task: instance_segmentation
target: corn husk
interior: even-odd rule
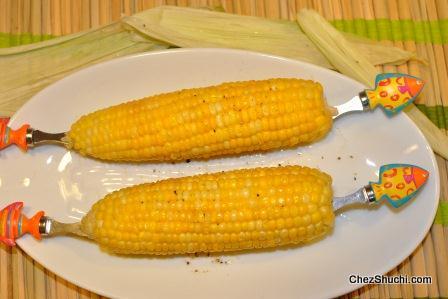
[[[12,115],[27,99],[48,85],[63,77],[84,67],[103,61],[130,54],[175,46],[186,47],[221,47],[245,49],[278,55],[306,61],[329,68],[334,67],[327,59],[300,29],[296,22],[270,20],[261,18],[236,15],[201,9],[167,7],[156,8],[139,13],[129,18],[125,18],[122,23],[116,23],[92,30],[39,43],[0,50],[0,69],[9,71],[0,73],[0,115]],[[350,43],[367,54],[371,63],[398,63],[413,58],[413,54],[394,47],[387,47],[362,38],[350,36]]]
[[[358,36],[350,33],[340,32],[351,44],[356,44],[356,49],[361,53],[374,65],[400,65],[409,61],[410,60],[414,60],[426,65],[428,64],[426,61],[418,57],[413,53],[393,46],[386,46],[383,44],[373,40],[363,37]]]
[[[361,52],[351,46],[347,39],[322,17],[316,11],[304,9],[298,13],[297,20],[302,29],[335,67],[338,71],[363,83],[370,88],[374,87],[375,78],[378,73],[376,69]],[[404,110],[407,114],[417,125],[425,136],[434,152],[448,160],[448,137],[429,120],[413,103]]]
[[[5,116],[12,115],[27,100],[33,95],[50,84],[71,73],[87,66],[114,58],[134,53],[138,53],[150,50],[167,48],[167,45],[141,36],[124,28],[121,23],[114,23],[109,25],[96,29],[34,44],[12,48],[0,49],[0,106],[0,115]]]
[[[354,78],[368,86],[370,86],[374,83],[377,72],[375,67],[365,56],[362,52],[353,47],[351,43],[320,15],[316,12],[312,10],[302,9],[298,15],[297,20],[304,32],[336,69],[347,76]]]
[[[167,6],[163,6],[147,10],[126,18],[122,20],[143,34],[178,47],[210,47],[243,49],[276,55],[304,61],[327,68],[333,68],[332,64],[326,58],[300,29],[296,22],[281,20],[271,20],[257,17],[236,15],[227,13],[183,7]],[[350,35],[350,44],[365,54],[371,64],[400,63],[414,58],[414,54],[397,48],[376,43],[366,39]]]

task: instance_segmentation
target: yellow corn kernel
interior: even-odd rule
[[[332,125],[331,113],[324,100],[321,85],[316,82],[298,79],[271,79],[267,80],[226,83],[216,86],[184,90],[144,98],[97,111],[82,117],[73,124],[67,136],[69,146],[85,155],[105,160],[126,161],[167,161],[193,159],[204,159],[216,156],[229,155],[247,152],[270,150],[314,142],[327,134]]]
[[[334,219],[332,200],[331,177],[319,170],[296,166],[270,168],[257,168],[171,179],[139,185],[115,191],[96,203],[82,221],[81,230],[108,252],[123,254],[141,254],[168,255],[204,252],[231,251],[282,246],[293,244],[305,243],[325,235],[332,230]],[[311,202],[309,198],[318,198],[319,200]]]

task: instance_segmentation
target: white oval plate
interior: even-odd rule
[[[247,167],[299,164],[317,167],[333,176],[335,194],[339,196],[350,193],[372,180],[378,180],[378,168],[383,164],[398,162],[416,164],[430,171],[430,180],[416,199],[398,212],[384,204],[377,209],[350,210],[338,216],[334,232],[322,241],[306,246],[280,250],[219,256],[222,263],[216,261],[217,257],[131,258],[112,256],[100,251],[96,244],[75,238],[59,237],[38,242],[28,236],[18,240],[19,246],[45,267],[73,283],[107,296],[133,298],[311,298],[333,297],[350,291],[360,286],[348,283],[349,274],[369,275],[383,274],[398,264],[413,251],[428,230],[435,214],[439,192],[438,172],[433,153],[419,130],[404,114],[388,119],[381,110],[371,113],[349,115],[337,120],[332,131],[326,139],[313,145],[290,150],[197,162],[174,164],[150,164],[132,165],[105,163],[81,157],[77,153],[53,146],[41,146],[24,154],[16,148],[9,148],[0,154],[0,197],[3,203],[24,200],[28,216],[40,209],[58,220],[70,222],[78,221],[89,209],[94,202],[110,191],[133,184],[200,173]],[[72,75],[47,88],[32,99],[14,116],[11,125],[15,127],[27,121],[35,128],[52,132],[66,131],[79,116],[97,109],[140,97],[183,88],[205,86],[228,81],[284,77],[293,77],[314,79],[322,83],[329,104],[339,104],[351,98],[365,87],[335,72],[297,61],[242,51],[215,49],[187,49],[150,53],[116,60],[94,66]]]

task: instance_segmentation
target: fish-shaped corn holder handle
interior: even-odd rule
[[[339,116],[348,112],[351,112],[367,110],[374,110],[377,106],[381,106],[387,115],[390,116],[394,115],[401,111],[415,100],[422,90],[424,86],[424,81],[416,77],[400,73],[384,73],[376,76],[375,83],[375,89],[369,90],[365,90],[351,100],[341,105],[335,107],[337,111],[332,118],[340,117]]]
[[[386,74],[381,74],[376,77],[374,90],[366,90],[366,95],[369,99],[369,105],[372,110],[378,105],[382,106],[387,115],[393,115],[399,112],[413,102],[423,89],[424,83],[421,79],[408,75],[397,73],[390,73]]]
[[[15,144],[19,147],[24,150],[28,150],[28,142],[26,136],[29,130],[30,125],[26,124],[16,130],[12,130],[8,125],[10,118],[6,117],[4,118],[0,118],[0,150],[12,144]]]
[[[8,117],[0,117],[0,150],[1,150],[13,144],[14,144],[26,152],[29,148],[41,143],[64,143],[65,133],[53,134],[55,133],[47,133],[37,130],[32,129],[29,124],[22,125],[20,128],[15,130],[10,128],[8,125],[10,118]]]
[[[297,166],[245,169],[164,180],[121,189],[107,195],[96,203],[80,222],[67,224],[56,221],[40,212],[29,220],[21,214],[22,203],[14,203],[1,211],[1,241],[13,247],[15,238],[29,232],[38,240],[43,236],[53,236],[63,234],[70,234],[88,238],[98,243],[105,251],[120,254],[137,254],[170,255],[200,252],[219,252],[266,248],[305,243],[328,234],[334,226],[335,212],[342,207],[355,203],[375,203],[385,199],[395,207],[399,207],[411,199],[428,179],[428,172],[416,166],[401,164],[392,164],[381,167],[379,182],[369,184],[349,196],[333,198],[331,176],[316,169]]]
[[[416,196],[416,194],[422,185],[425,184],[430,174],[425,170],[419,167],[405,164],[390,164],[381,167],[379,174],[380,179],[378,183],[370,182],[370,186],[371,186],[375,195],[375,201],[386,200],[394,207],[398,208]]]
[[[429,177],[429,172],[417,166],[406,164],[388,164],[380,167],[379,174],[379,182],[371,182],[366,186],[354,193],[344,197],[337,198],[333,201],[333,205],[336,210],[348,204],[357,202],[362,203],[378,203],[384,200],[388,201],[393,207],[398,208],[400,207],[416,196],[421,187],[425,184]]]
[[[381,105],[388,115],[397,113],[414,100],[423,86],[422,80],[403,74],[383,74],[378,76],[375,90],[365,90],[346,103],[335,107],[327,107],[322,86],[315,81],[291,78],[281,78],[253,81],[231,82],[215,86],[183,90],[149,97],[96,111],[82,117],[72,125],[70,131],[64,133],[52,134],[33,129],[26,125],[15,131],[6,127],[6,120],[2,122],[2,142],[0,149],[14,143],[24,150],[39,144],[51,142],[61,144],[86,156],[112,161],[179,161],[191,159],[207,159],[213,157],[272,150],[313,143],[322,138],[331,130],[333,119],[349,112],[369,110]]]
[[[15,246],[15,240],[24,234],[29,233],[33,235],[36,239],[41,240],[41,235],[39,229],[40,221],[44,215],[43,211],[37,212],[30,220],[22,214],[23,202],[16,202],[9,205],[0,211],[0,241],[4,243],[9,246]]]

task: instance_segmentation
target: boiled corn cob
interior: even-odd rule
[[[98,243],[107,252],[122,254],[140,254],[169,255],[202,252],[219,252],[272,247],[309,242],[330,232],[334,222],[332,199],[331,176],[314,169],[296,166],[285,167],[249,169],[172,179],[130,187],[113,192],[95,204],[87,215],[82,219],[80,230],[84,234]]]
[[[61,223],[47,216],[41,210],[30,218],[21,213],[23,202],[15,202],[0,210],[0,222],[5,223],[0,230],[0,242],[13,247],[16,239],[28,233],[38,240],[43,236],[53,236],[67,234],[90,238],[96,241],[106,250],[114,253],[168,255],[202,252],[231,251],[304,243],[323,236],[331,230],[334,222],[334,212],[352,204],[375,204],[387,200],[393,208],[399,208],[414,198],[429,178],[429,171],[414,165],[397,163],[380,166],[379,181],[370,183],[349,195],[331,198],[331,178],[318,170],[295,166],[282,168],[261,168],[175,179],[127,188],[108,195],[97,203],[79,223]]]
[[[298,79],[270,79],[266,80],[226,83],[211,87],[188,89],[144,98],[97,111],[82,117],[73,124],[66,140],[71,147],[85,155],[105,160],[122,161],[169,161],[192,159],[205,159],[216,156],[239,154],[244,152],[263,151],[311,143],[325,136],[332,127],[331,111],[327,108],[323,95],[322,86],[316,82]]]

